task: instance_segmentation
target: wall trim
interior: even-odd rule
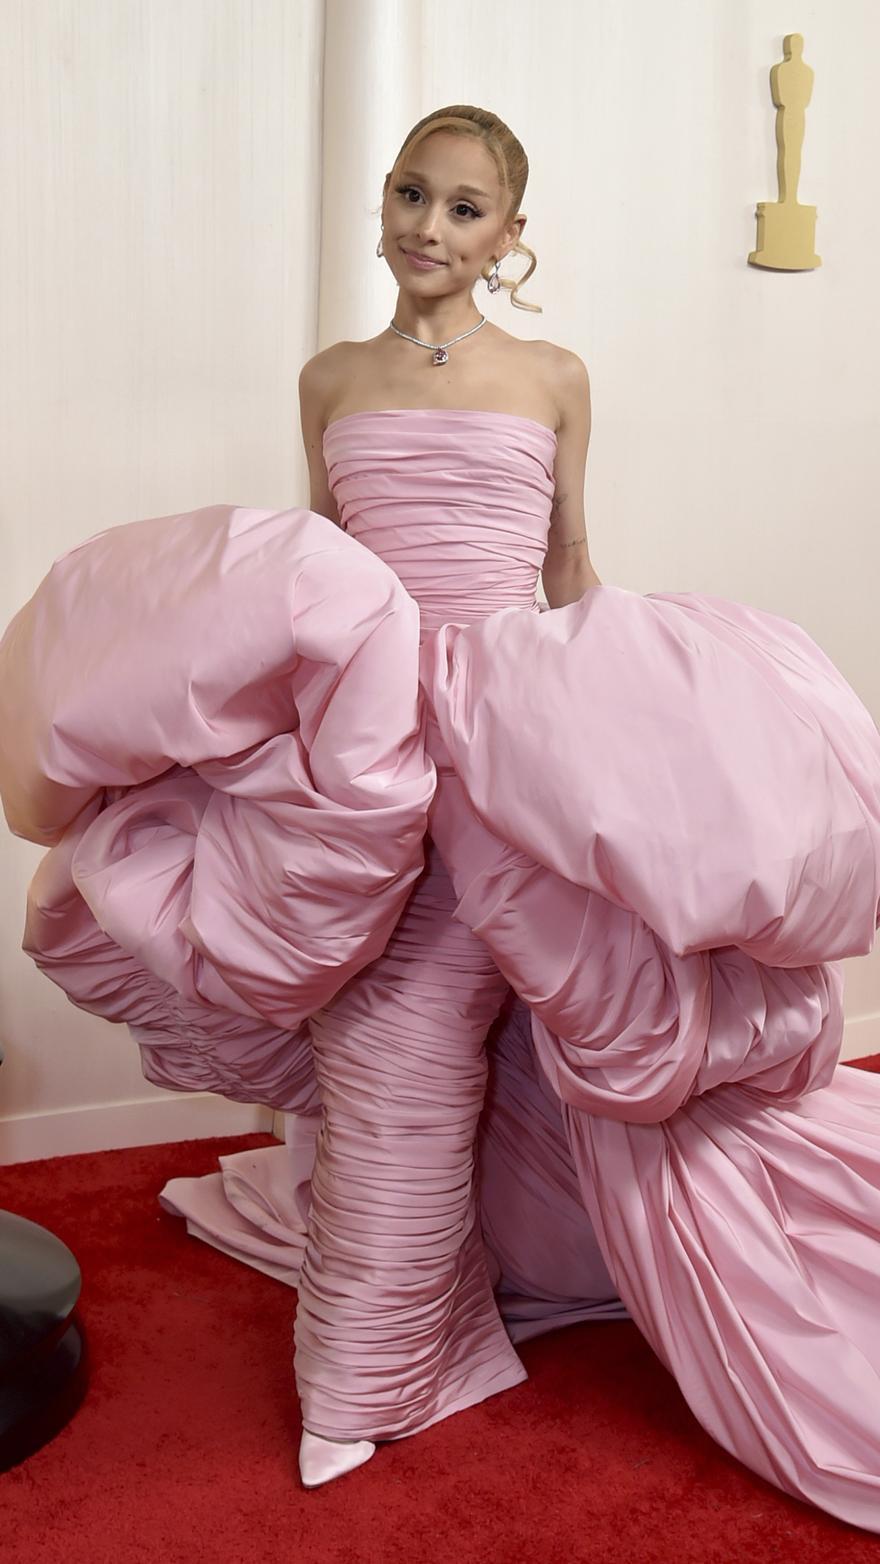
[[[271,1108],[232,1102],[208,1092],[161,1095],[154,1098],[117,1101],[0,1118],[0,1166],[68,1155],[221,1136],[261,1132],[271,1133],[273,1114]]]
[[[841,1061],[866,1058],[880,1055],[880,1011],[848,1019],[845,1024],[840,1057]]]

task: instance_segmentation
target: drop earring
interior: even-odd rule
[[[495,259],[491,274],[487,279],[487,286],[490,293],[496,293],[501,287],[499,276],[500,260]]]
[[[377,257],[382,257],[384,254],[382,236],[380,232],[380,238],[377,245],[376,252]],[[384,232],[384,223],[382,226]]]

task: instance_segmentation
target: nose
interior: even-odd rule
[[[417,225],[416,232],[421,240],[430,239],[436,239],[439,225],[439,209],[426,208],[423,214],[421,222]]]

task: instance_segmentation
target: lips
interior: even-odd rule
[[[445,264],[424,252],[410,251],[404,249],[404,253],[434,265],[440,265]]]

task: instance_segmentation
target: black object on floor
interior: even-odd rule
[[[0,1210],[0,1471],[6,1471],[49,1442],[70,1419],[83,1398],[88,1384],[88,1359],[84,1332],[74,1312],[81,1288],[81,1272],[71,1249],[47,1229],[11,1212]],[[0,1046],[0,1065],[5,1056]]]
[[[82,1400],[88,1384],[88,1359],[84,1334],[74,1311],[81,1287],[81,1273],[73,1253],[58,1237],[36,1223],[7,1211],[0,1211],[0,1471],[7,1470],[46,1444],[67,1423]]]

